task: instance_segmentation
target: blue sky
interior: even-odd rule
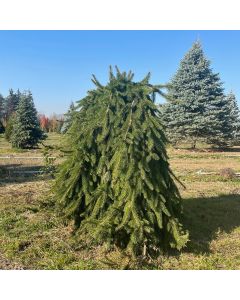
[[[6,97],[9,88],[24,90],[28,89],[32,91],[36,106],[39,112],[49,115],[53,113],[64,113],[68,108],[70,102],[78,100],[86,95],[87,90],[92,89],[91,74],[95,74],[99,81],[103,83],[107,81],[109,65],[117,65],[122,70],[127,71],[131,69],[135,74],[135,80],[141,79],[149,70],[152,75],[151,83],[166,83],[173,75],[177,69],[180,60],[196,39],[200,39],[207,56],[211,61],[213,70],[219,72],[227,93],[232,89],[235,93],[240,103],[240,31],[0,31],[0,92]]]

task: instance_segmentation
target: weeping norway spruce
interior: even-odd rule
[[[156,92],[162,94],[159,86],[154,86],[149,83],[149,74],[140,82],[133,82],[133,73],[121,73],[118,68],[115,76],[110,68],[109,83],[105,86],[101,85],[93,75],[93,79],[96,89],[89,91],[87,96],[78,102],[72,125],[67,132],[64,145],[67,157],[60,167],[55,184],[55,192],[60,208],[69,219],[74,219],[79,234],[85,235],[95,243],[102,244],[115,245],[136,255],[157,250],[165,250],[171,248],[181,249],[186,243],[188,239],[188,234],[184,232],[178,218],[182,212],[180,195],[174,181],[175,177],[170,169],[165,147],[166,140],[162,127],[158,109],[154,102]]]

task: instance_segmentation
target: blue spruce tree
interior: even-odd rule
[[[194,149],[197,141],[202,141],[215,146],[227,146],[231,138],[231,127],[228,122],[229,112],[228,102],[224,94],[224,90],[218,74],[215,74],[210,67],[210,62],[205,56],[200,42],[195,42],[192,47],[182,60],[179,68],[169,84],[169,88],[168,97],[170,101],[160,107],[163,121],[166,128],[168,139],[174,143],[181,141],[191,142]]]
[[[231,128],[231,145],[240,145],[240,113],[236,98],[235,94],[232,91],[226,96],[229,107],[229,121],[228,121]]]
[[[76,110],[76,107],[75,107],[73,102],[72,101],[67,112],[64,116],[64,121],[61,131],[61,133],[66,133],[71,126],[72,125]]]

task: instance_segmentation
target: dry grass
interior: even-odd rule
[[[71,225],[66,226],[62,220],[56,214],[49,192],[51,184],[51,178],[46,175],[35,175],[22,172],[28,170],[40,170],[44,164],[43,159],[31,159],[30,157],[42,155],[41,149],[25,151],[16,151],[0,136],[0,156],[13,155],[10,159],[0,159],[0,268],[5,269],[144,269],[240,269],[240,196],[236,191],[240,190],[240,178],[222,176],[221,169],[230,168],[235,172],[240,172],[240,149],[236,148],[226,152],[212,151],[192,151],[184,149],[177,150],[169,149],[170,160],[172,168],[186,186],[186,189],[180,188],[184,203],[185,214],[182,221],[190,233],[190,241],[187,246],[182,252],[156,258],[139,259],[133,259],[117,249],[109,252],[103,247],[92,248],[80,242],[77,236],[73,236]],[[51,134],[45,144],[53,145],[59,143],[59,135]],[[198,170],[212,171],[220,174],[212,175],[197,175]],[[29,159],[13,158],[16,156],[29,157]]]

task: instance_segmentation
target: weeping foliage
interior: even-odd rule
[[[123,248],[134,254],[140,254],[144,251],[161,250],[172,248],[181,249],[187,242],[188,236],[183,230],[178,218],[182,211],[181,206],[181,199],[168,163],[165,147],[166,139],[163,132],[158,110],[154,102],[153,93],[161,93],[158,87],[149,84],[149,74],[140,82],[133,82],[133,73],[122,73],[117,69],[116,77],[110,68],[109,83],[105,86],[101,85],[94,76],[93,81],[97,88],[89,92],[87,96],[79,102],[76,115],[73,123],[66,135],[65,145],[66,159],[59,169],[55,184],[55,192],[60,208],[69,219],[73,219],[80,234],[87,234],[92,240],[99,244],[105,243]]]

